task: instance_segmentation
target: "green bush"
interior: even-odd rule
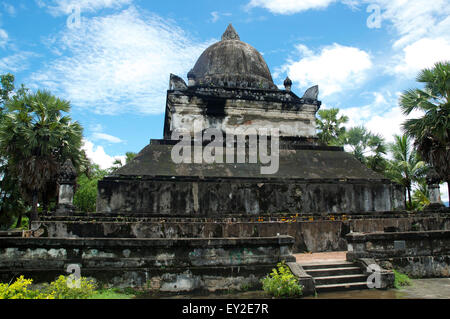
[[[79,281],[71,281],[72,278],[61,275],[58,279],[52,282],[47,286],[45,290],[55,295],[55,299],[86,299],[90,297],[94,294],[96,287],[95,283],[93,281],[83,277],[80,278]],[[73,284],[69,287],[68,282]],[[80,287],[75,287],[77,283]]]
[[[298,283],[298,279],[294,276],[287,265],[283,262],[277,264],[278,269],[273,269],[271,274],[266,276],[262,281],[263,288],[265,292],[275,297],[296,297],[302,295],[302,286]]]
[[[24,216],[23,218],[22,216],[21,225],[18,227],[23,230],[28,230],[29,228],[29,218]]]
[[[25,279],[24,276],[20,276],[15,282],[10,285],[6,284],[0,283],[0,299],[55,299],[53,294],[44,292],[37,290],[30,289],[33,279]]]
[[[24,276],[20,276],[13,284],[9,285],[0,283],[0,299],[86,299],[90,297],[94,294],[96,288],[94,282],[85,278],[80,277],[79,288],[69,286],[68,282],[70,283],[69,277],[60,275],[58,279],[48,284],[43,285],[40,289],[32,289],[31,287],[33,280],[31,279],[25,279]],[[77,282],[73,281],[74,285]]]
[[[397,271],[394,269],[393,271],[395,276],[394,285],[394,287],[398,289],[405,286],[409,286],[411,285],[411,281],[409,277],[407,275]]]
[[[97,190],[97,184],[100,177],[95,177],[90,179],[85,175],[81,175],[78,179],[78,184],[79,186],[74,196],[73,202],[77,209],[83,212],[95,212],[96,208]]]
[[[109,170],[102,170],[99,166],[94,164],[90,166],[89,171],[89,175],[83,174],[78,177],[77,182],[78,186],[73,200],[74,205],[79,211],[88,213],[96,211],[97,187],[98,181],[102,179],[109,174]]]

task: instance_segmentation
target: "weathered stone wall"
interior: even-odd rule
[[[247,214],[253,216],[281,213],[295,214],[300,213],[342,213],[351,214],[362,212],[389,211],[402,206],[402,192],[393,184],[370,182],[363,183],[335,182],[299,182],[294,181],[286,182],[231,180],[221,179],[214,181],[206,181],[199,178],[195,181],[169,181],[117,178],[111,177],[99,181],[98,186],[97,211],[103,213],[125,213],[129,212],[151,214],[158,216],[174,217],[178,216],[205,217],[220,217],[231,214]]]
[[[82,276],[93,277],[106,284],[122,287],[145,286],[161,291],[192,291],[198,289],[206,289],[212,291],[232,288],[237,289],[242,285],[255,285],[281,260],[292,261],[296,259],[291,255],[292,237],[281,236],[273,238],[195,239],[90,239],[32,238],[0,238],[0,281],[10,281],[12,277],[21,274],[33,278],[37,282],[54,280],[57,275],[65,274],[68,264],[76,264],[80,266]]]
[[[236,133],[237,128],[244,130],[266,128],[278,128],[280,136],[311,137],[316,136],[315,115],[320,106],[320,101],[304,101],[291,92],[242,89],[208,88],[192,88],[184,90],[169,91],[167,95],[167,102],[165,138],[170,140],[172,131],[194,132],[194,122],[201,124],[203,129],[210,128],[218,129],[223,132]]]
[[[390,215],[386,213],[373,216],[344,216],[340,215],[328,216],[299,216],[248,218],[200,219],[190,218],[185,220],[173,218],[123,217],[106,217],[100,213],[89,216],[76,216],[62,220],[52,217],[45,218],[41,221],[33,224],[33,229],[38,229],[41,236],[65,238],[90,238],[95,237],[106,238],[193,238],[270,237],[278,234],[291,236],[296,239],[293,248],[293,252],[318,252],[347,250],[347,244],[346,235],[351,232],[382,232],[388,228],[401,232],[411,231],[450,230],[450,215],[442,214],[428,214],[423,213]]]
[[[416,232],[391,232],[362,234],[362,233],[347,234],[348,246],[347,260],[353,260],[364,258],[373,258],[377,260],[383,268],[390,269],[394,268],[407,274],[412,277],[450,277],[450,230],[445,230],[426,231]]]

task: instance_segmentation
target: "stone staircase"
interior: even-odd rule
[[[315,288],[317,292],[331,291],[353,289],[368,289],[367,282],[367,276],[360,267],[353,263],[344,261],[340,261],[336,262],[329,262],[315,263],[301,264],[301,266],[305,272],[313,278],[315,284]]]

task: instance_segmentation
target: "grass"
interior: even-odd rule
[[[95,291],[95,293],[88,299],[131,299],[135,297],[135,295],[131,291],[118,289],[119,288],[112,288],[110,289],[100,289]]]
[[[411,284],[411,280],[407,275],[395,270],[395,268],[393,271],[395,276],[394,285],[395,288],[398,289],[405,286],[410,286]]]

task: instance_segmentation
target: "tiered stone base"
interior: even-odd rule
[[[15,276],[24,275],[32,278],[37,282],[54,280],[58,275],[67,275],[68,265],[77,265],[83,277],[93,277],[104,284],[116,287],[145,287],[149,289],[164,292],[172,292],[202,290],[214,291],[218,290],[239,289],[244,286],[248,287],[260,285],[260,279],[267,275],[276,264],[283,260],[288,262],[296,260],[291,254],[293,238],[286,236],[268,238],[162,239],[99,239],[85,238],[81,239],[43,238],[0,238],[0,280],[7,283]]]

